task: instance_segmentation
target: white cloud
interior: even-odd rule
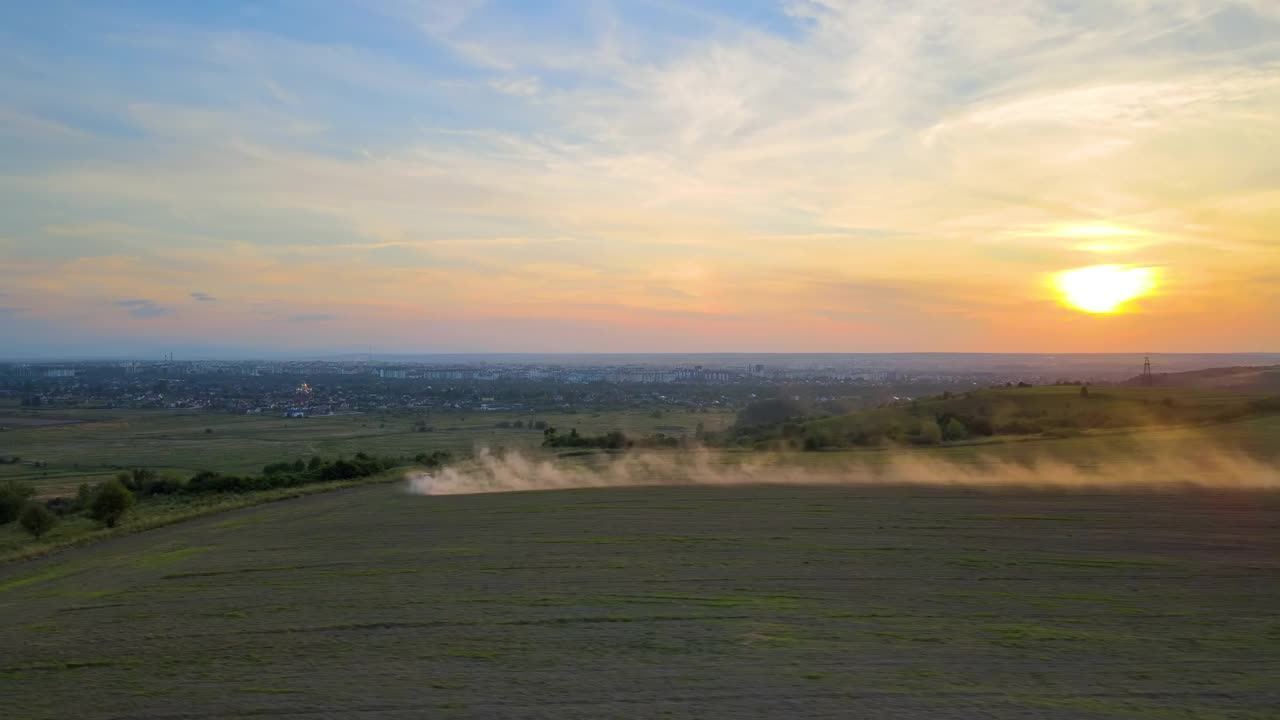
[[[535,77],[513,77],[493,80],[489,86],[503,94],[522,97],[531,97],[539,94],[541,87],[540,81]]]
[[[1028,0],[1000,3],[798,0],[784,4],[796,26],[780,28],[728,19],[695,36],[678,38],[603,15],[584,23],[595,35],[574,40],[532,32],[483,3],[404,3],[391,10],[472,66],[457,72],[415,64],[412,53],[284,38],[259,32],[204,32],[187,28],[159,37],[128,35],[130,47],[161,59],[184,58],[209,93],[77,101],[130,129],[118,136],[98,136],[98,151],[69,165],[0,177],[0,186],[48,197],[63,196],[214,215],[270,215],[283,225],[305,217],[337,228],[351,240],[306,248],[286,242],[272,251],[366,262],[459,263],[518,278],[533,266],[564,282],[533,287],[546,301],[596,292],[600,276],[664,311],[726,312],[749,302],[724,288],[786,270],[798,284],[864,280],[861,298],[920,263],[1011,278],[1074,251],[1080,238],[1046,236],[1043,228],[1110,223],[1143,234],[1129,249],[1180,263],[1195,246],[1253,252],[1275,238],[1274,118],[1280,108],[1280,45],[1235,38],[1222,21],[1230,11],[1280,31],[1280,18],[1265,2],[1209,3],[1178,0],[1075,4]],[[135,254],[162,246],[159,236],[83,218],[46,229],[57,237],[104,237]],[[718,266],[717,282],[671,294],[647,271],[696,260]],[[183,235],[193,245],[268,245],[267,238],[192,224]],[[777,288],[776,297],[813,299],[812,291]],[[22,131],[37,135],[29,108],[19,108]],[[1245,261],[1216,258],[1223,274]],[[927,281],[959,294],[954,283]]]

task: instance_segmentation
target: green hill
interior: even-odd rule
[[[1152,385],[1163,387],[1202,388],[1227,388],[1244,391],[1280,393],[1280,364],[1271,366],[1246,366],[1213,368],[1187,372],[1154,374],[1150,381]],[[1130,385],[1141,385],[1146,383],[1141,376],[1137,376],[1126,382]]]
[[[1280,399],[1232,389],[1106,386],[1084,388],[1075,385],[984,389],[961,394],[901,401],[883,407],[835,417],[799,419],[768,426],[736,427],[730,439],[738,445],[777,446],[813,449],[901,444],[934,445],[949,442],[976,442],[1019,436],[1067,436],[1096,431],[1223,422],[1259,414],[1280,413]]]

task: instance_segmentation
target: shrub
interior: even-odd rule
[[[6,524],[17,519],[27,501],[36,492],[32,486],[15,480],[10,480],[0,483],[0,525]]]
[[[942,428],[942,434],[944,439],[948,441],[953,441],[962,440],[968,437],[968,431],[964,424],[957,418],[951,417]]]
[[[320,479],[328,481],[333,480],[341,480],[352,479],[358,477],[360,472],[358,467],[355,463],[346,460],[340,459],[331,464],[326,466],[321,469],[319,475]]]
[[[91,516],[109,528],[114,528],[135,501],[134,495],[119,480],[112,480],[105,483],[98,489],[90,507]]]
[[[447,463],[450,457],[449,452],[437,450],[430,453],[419,453],[414,457],[414,461],[430,468],[437,468]]]
[[[185,489],[185,485],[181,480],[170,477],[160,477],[153,481],[144,488],[144,494],[151,495],[170,495],[179,493]]]
[[[138,496],[164,495],[175,494],[181,491],[184,486],[181,480],[171,477],[162,477],[154,470],[142,468],[134,468],[133,470],[117,473],[116,478],[126,489]]]
[[[46,508],[56,516],[62,516],[74,513],[79,510],[76,499],[68,497],[55,497],[46,500],[44,504]]]
[[[50,530],[56,523],[56,517],[43,504],[33,503],[27,505],[20,515],[19,522],[24,529],[35,538],[39,538]]]
[[[559,435],[554,428],[548,428],[544,433],[543,447],[562,448],[589,448],[612,449],[625,449],[632,444],[621,430],[615,430],[599,436],[584,436],[579,434],[575,428],[571,429],[569,435]]]
[[[942,441],[942,430],[936,421],[930,419],[922,422],[919,434],[915,436],[916,441],[922,444],[934,445]]]
[[[97,486],[90,483],[82,483],[78,488],[75,502],[75,511],[80,511],[87,510],[92,504],[93,500],[97,493]]]
[[[295,466],[295,464],[287,461],[272,463],[264,466],[261,473],[266,476],[270,476],[292,472],[299,471],[303,469]]]

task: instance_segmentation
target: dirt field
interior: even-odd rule
[[[0,694],[5,718],[220,718],[224,717],[543,718],[725,717],[1280,718],[1280,496],[1221,492],[1167,495],[1069,494],[979,494],[956,490],[747,487],[638,488],[444,497],[408,496],[393,486],[376,486],[265,506],[140,534],[0,570]]]

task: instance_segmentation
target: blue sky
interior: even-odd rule
[[[871,0],[502,2],[496,0],[336,2],[12,2],[0,12],[0,332],[13,339],[0,355],[154,353],[170,347],[274,351],[513,351],[1280,350],[1280,137],[1280,7],[1268,0],[1016,0],[1006,3]],[[1105,316],[1078,313],[1054,293],[1054,273],[1099,264],[1153,269],[1159,290]]]

